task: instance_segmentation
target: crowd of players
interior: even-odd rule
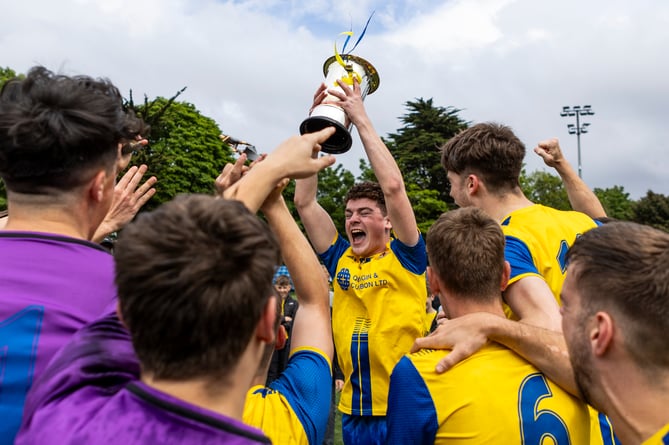
[[[0,237],[0,444],[152,443],[321,444],[325,439],[332,400],[332,363],[335,355],[344,377],[339,404],[344,444],[424,444],[441,443],[668,444],[669,436],[669,233],[633,223],[609,221],[599,201],[562,156],[557,140],[540,141],[534,151],[561,175],[575,211],[560,211],[532,203],[523,194],[518,183],[526,148],[508,127],[494,123],[479,123],[454,136],[442,148],[442,164],[450,183],[450,194],[461,208],[441,215],[424,237],[419,231],[399,168],[364,109],[359,83],[319,86],[313,104],[334,99],[355,126],[377,181],[354,184],[345,197],[345,234],[338,234],[330,215],[318,204],[318,172],[336,162],[333,156],[318,153],[334,129],[293,137],[249,165],[243,153],[216,178],[216,196],[183,195],[130,221],[155,191],[156,177],[142,182],[147,166],[132,167],[116,182],[147,130],[140,119],[124,108],[118,89],[106,79],[59,75],[37,66],[23,79],[8,80],[0,94],[0,174],[7,189],[8,211]],[[271,279],[281,262],[289,269],[300,307],[292,318],[287,365],[268,385],[267,374],[274,351],[287,343],[280,321],[285,301],[275,293]],[[426,337],[425,316],[427,294],[437,298],[442,309],[436,329]],[[281,192],[293,178],[296,182],[294,198],[307,238],[293,220]],[[112,256],[100,243],[106,234],[123,227]],[[330,289],[321,264],[328,269],[334,294],[330,312]]]

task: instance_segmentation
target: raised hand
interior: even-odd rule
[[[120,229],[132,220],[141,207],[156,193],[156,189],[152,187],[158,182],[156,177],[152,176],[148,179],[140,186],[139,185],[148,168],[145,164],[138,167],[134,166],[129,169],[115,186],[112,204],[103,221],[97,229],[92,238],[93,242],[100,242],[108,234]]]

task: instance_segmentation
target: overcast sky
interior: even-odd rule
[[[375,11],[365,36],[354,53],[374,64],[380,75],[380,88],[364,100],[378,133],[384,136],[402,127],[399,117],[406,113],[405,101],[433,98],[435,106],[462,108],[461,117],[470,122],[496,121],[510,125],[528,147],[526,162],[529,171],[545,168],[532,149],[540,139],[558,137],[569,160],[577,168],[577,136],[568,134],[567,125],[575,121],[559,115],[564,105],[591,105],[596,114],[585,121],[591,123],[588,133],[581,136],[582,176],[591,187],[621,186],[636,200],[649,190],[669,196],[669,3],[665,0],[463,0],[441,1],[419,0],[247,0],[26,0],[3,2],[0,12],[0,65],[24,73],[36,63],[66,73],[109,77],[125,95],[132,89],[135,99],[168,97],[186,85],[187,89],[180,99],[194,104],[202,113],[216,120],[223,132],[247,140],[266,152],[297,131],[309,108],[315,88],[323,80],[322,63],[334,53],[334,42],[344,43],[339,34],[352,29],[356,39],[370,14]],[[338,157],[345,167],[357,174],[358,159],[365,155],[355,133],[353,149]]]

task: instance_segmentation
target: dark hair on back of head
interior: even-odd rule
[[[16,78],[8,81],[0,92],[0,174],[9,190],[24,193],[42,193],[51,188],[69,190],[86,181],[89,169],[113,168],[118,155],[118,143],[125,139],[134,138],[135,131],[142,129],[141,120],[124,110],[122,98],[117,88],[107,79],[95,79],[88,76],[70,76],[55,74],[43,67],[33,67],[24,79]]]
[[[252,214],[241,203],[202,195],[181,196],[149,213],[144,213],[124,229],[115,247],[116,279],[122,316],[131,333],[134,347],[144,369],[159,379],[179,380],[202,377],[220,380],[233,368],[249,343],[269,297],[275,295],[272,280],[275,269],[281,260],[278,242],[265,223]]]
[[[481,176],[491,192],[507,191],[519,187],[519,179],[525,154],[525,146],[513,132],[511,128],[497,123],[480,123],[462,131],[447,141],[442,148],[441,162],[444,169],[459,174],[475,173]]]
[[[364,182],[358,183],[352,186],[346,194],[344,202],[347,203],[349,200],[362,199],[366,198],[376,202],[383,215],[387,216],[387,211],[384,194],[379,184],[375,182],[365,181]]]
[[[489,301],[493,298],[501,298],[501,282],[505,266],[504,248],[505,240],[500,225],[482,210],[474,207],[467,207],[443,213],[429,229],[426,240],[430,266],[449,291],[460,297],[478,301]]]

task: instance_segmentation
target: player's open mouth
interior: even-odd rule
[[[357,229],[352,229],[351,232],[352,242],[354,243],[358,243],[362,241],[366,236],[366,234],[364,231]]]

